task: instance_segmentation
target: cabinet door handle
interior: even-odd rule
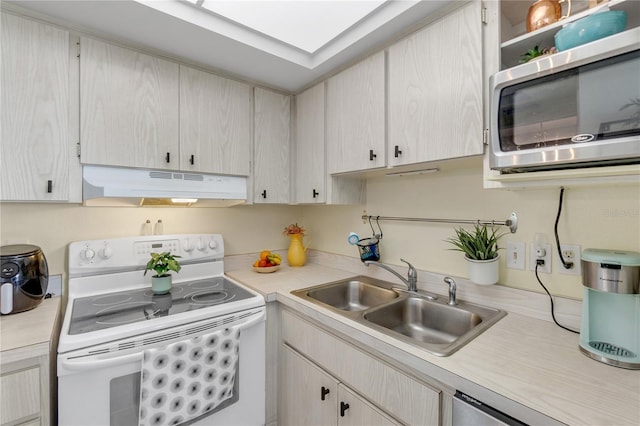
[[[402,151],[400,150],[398,145],[395,145],[394,154],[395,158],[398,158],[402,153]]]
[[[313,197],[313,198],[317,198],[319,194],[314,188],[312,193]]]
[[[191,165],[194,165],[194,156],[193,153],[190,157],[190,160],[189,161]]]
[[[370,161],[374,161],[374,160],[377,156],[374,152],[373,148],[372,150],[371,148],[369,152],[369,157]]]
[[[349,409],[349,404],[345,403],[341,401],[340,406],[340,416],[343,417],[345,416],[345,411]]]
[[[47,193],[52,193],[53,180],[52,182],[52,180],[48,180],[47,183]]]
[[[326,395],[330,393],[330,391],[329,389],[322,386],[321,389],[321,400],[324,401],[325,401]]]
[[[170,152],[167,152],[166,155],[166,163],[170,163]]]
[[[266,189],[262,191],[261,195],[263,199],[266,199],[267,197],[267,193]]]

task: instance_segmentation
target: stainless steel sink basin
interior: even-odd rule
[[[430,300],[418,293],[404,291],[400,289],[393,289],[395,284],[364,276],[352,278],[296,291],[292,294],[330,309],[352,320],[376,330],[386,335],[420,347],[435,355],[442,356],[450,355],[476,337],[507,314],[503,311],[458,300],[458,305],[454,306],[449,305],[443,296],[435,300]]]
[[[453,307],[414,297],[408,297],[397,302],[370,311],[364,315],[364,319],[385,328],[425,343],[435,343],[440,344],[454,342],[482,322],[482,318],[477,314],[464,309]]]
[[[337,309],[347,311],[363,311],[371,307],[380,305],[391,300],[398,298],[398,293],[390,289],[385,288],[368,283],[357,277],[355,278],[341,281],[304,290],[302,293],[309,298],[323,303]]]

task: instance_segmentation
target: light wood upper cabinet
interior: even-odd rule
[[[179,104],[179,66],[175,63],[89,38],[81,38],[80,70],[81,163],[168,169],[178,169],[180,165],[179,154],[178,110]]]
[[[390,166],[416,163],[483,154],[483,74],[481,4],[477,0],[457,10],[390,47],[388,60],[389,84],[389,141],[388,162]]]
[[[180,170],[206,172],[245,176],[250,174],[251,136],[251,89],[249,85],[184,66],[180,66]]]
[[[327,159],[327,170],[329,174],[366,170],[385,166],[385,53],[380,52],[329,79],[327,83],[326,137]]]
[[[56,201],[67,200],[69,196],[69,139],[69,32],[60,29],[3,12],[1,16],[1,105],[0,199],[20,201]]]
[[[274,92],[260,88],[254,88],[254,169],[253,177],[254,203],[289,203],[290,197],[290,144],[291,104],[290,97]]]
[[[321,83],[296,96],[296,121],[295,136],[296,150],[295,161],[292,168],[295,178],[295,202],[300,203],[324,203],[326,199],[325,139],[324,125],[325,121],[325,84]]]
[[[291,168],[294,178],[295,203],[318,204],[360,204],[365,202],[366,186],[366,181],[360,177],[340,176],[332,176],[327,173],[326,166],[325,121],[325,83],[321,83],[296,96],[295,161]]]

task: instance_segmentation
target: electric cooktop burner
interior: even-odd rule
[[[74,300],[72,310],[69,334],[72,335],[85,333],[156,318],[209,307],[225,303],[229,303],[253,297],[252,294],[223,277],[215,277],[207,279],[175,284],[168,294],[156,295],[148,288],[80,298]]]

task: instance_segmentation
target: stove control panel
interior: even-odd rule
[[[70,275],[79,274],[87,274],[98,271],[102,273],[113,271],[143,268],[149,260],[151,253],[169,252],[181,257],[180,261],[189,263],[208,262],[224,259],[224,245],[222,235],[218,234],[181,234],[179,235],[168,235],[144,236],[72,242],[69,246],[69,271]]]

